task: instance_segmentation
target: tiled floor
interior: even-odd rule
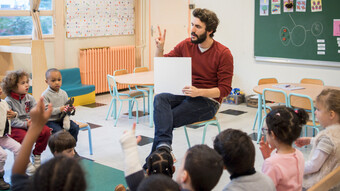
[[[118,120],[117,127],[113,127],[114,121],[112,118],[105,120],[111,97],[109,94],[103,94],[96,97],[96,102],[102,104],[97,104],[97,107],[93,106],[89,107],[79,106],[76,109],[76,113],[73,119],[87,122],[102,126],[92,129],[93,156],[89,154],[88,141],[88,136],[87,131],[80,131],[79,134],[76,150],[82,156],[93,160],[98,163],[118,169],[123,170],[124,164],[124,160],[121,148],[119,143],[119,139],[123,132],[130,129],[135,121],[135,117],[129,119],[127,115],[121,115]],[[228,110],[228,109],[244,111],[245,113],[238,115],[233,115],[218,113],[217,117],[221,125],[221,130],[229,128],[240,129],[250,134],[254,132],[252,129],[255,116],[257,109],[248,107],[244,104],[236,105],[222,104],[220,111]],[[187,148],[187,144],[183,128],[174,129],[173,136],[174,134],[173,147],[173,152],[177,159],[176,168],[179,168]],[[154,133],[154,128],[149,127],[149,120],[148,116],[143,116],[139,118],[139,124],[137,124],[136,135],[141,135],[152,138]],[[191,144],[197,144],[201,143],[203,131],[202,128],[192,129],[193,128],[188,128]],[[139,153],[139,159],[142,164],[149,153],[152,147],[151,143],[138,147]],[[257,171],[261,171],[263,159],[257,144],[254,140],[256,151],[256,158],[255,167]],[[207,129],[206,144],[212,147],[212,141],[217,133],[217,128],[212,127]],[[219,183],[213,190],[221,190],[229,181],[229,174],[225,170]],[[8,152],[9,156],[5,166],[6,172],[6,180],[9,180],[9,172],[13,163],[13,155]],[[45,161],[52,157],[51,152],[47,149],[42,156],[42,160]],[[124,103],[122,113],[127,113],[127,103]],[[310,149],[308,148],[303,148],[302,150],[304,154],[308,153]],[[139,106],[143,106],[141,99]],[[176,172],[174,176],[176,178]]]

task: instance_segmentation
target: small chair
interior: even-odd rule
[[[289,103],[289,107],[296,108],[300,108],[310,112],[312,116],[312,119],[308,121],[306,125],[305,126],[305,136],[307,136],[307,127],[309,127],[313,128],[313,136],[315,136],[315,129],[318,133],[319,131],[320,123],[316,121],[315,113],[315,109],[313,101],[309,96],[305,95],[298,94],[294,93],[290,93],[288,97]]]
[[[269,84],[277,84],[278,82],[279,81],[275,78],[263,78],[258,81],[258,85]],[[254,122],[253,127],[253,131],[255,128],[258,117],[258,111],[257,111]],[[258,99],[260,99],[259,97]]]
[[[116,126],[118,119],[118,115],[119,117],[122,108],[123,102],[124,101],[128,101],[129,103],[129,118],[132,118],[132,113],[133,103],[136,103],[136,123],[138,123],[138,102],[135,98],[143,97],[144,103],[145,103],[145,100],[144,93],[139,91],[129,89],[129,91],[119,92],[118,93],[117,84],[114,76],[110,75],[107,75],[108,82],[110,94],[111,94],[112,98],[106,118],[107,119],[111,109],[113,105],[111,116],[113,115],[113,118],[116,119],[114,126]],[[119,75],[127,74],[127,70],[119,70],[114,72],[115,77]],[[120,107],[118,113],[116,111],[116,101],[117,99],[120,103]],[[144,113],[145,111],[145,105],[144,106]]]
[[[134,69],[134,73],[144,72],[148,72],[149,71],[148,67],[135,67]],[[144,95],[148,95],[148,99],[150,99],[149,97],[149,93],[148,89],[144,89],[143,86],[138,86],[136,85],[135,87],[137,91],[141,91],[142,92],[146,94]],[[150,113],[149,104],[148,106],[148,113]]]
[[[282,91],[284,90],[280,90],[274,89],[266,88],[263,90],[262,97],[263,109],[266,115],[267,115],[268,111],[270,111],[272,106],[272,102],[271,105],[266,104],[266,101],[269,101],[274,102],[275,106],[281,105],[283,104],[286,106],[288,106],[288,98],[286,92]],[[258,127],[258,131],[257,144],[260,141],[262,133],[262,128],[266,117],[265,115],[262,119],[261,124],[259,129]]]
[[[324,82],[320,79],[308,78],[305,78],[301,79],[300,83],[303,84],[311,84],[320,85],[324,85]]]
[[[339,166],[328,174],[328,175],[323,178],[317,183],[307,190],[310,191],[323,191],[330,190],[330,188],[339,184],[340,176],[340,166]]]
[[[73,121],[79,126],[79,130],[83,130],[87,129],[88,133],[89,145],[90,155],[93,155],[92,144],[91,128],[90,127],[87,123],[78,121]]]
[[[196,126],[200,126],[204,125],[203,135],[202,140],[202,144],[204,144],[205,140],[206,133],[207,127],[208,125],[212,125],[217,126],[219,134],[221,132],[220,125],[216,117],[213,118],[209,120],[198,122],[191,124],[190,125]],[[190,148],[191,146],[189,138],[186,127],[188,125],[185,125],[184,128],[185,133],[187,141],[188,147]]]

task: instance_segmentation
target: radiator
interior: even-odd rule
[[[107,74],[113,75],[114,70],[127,69],[128,73],[132,73],[134,69],[135,65],[135,46],[123,46],[121,47],[106,47],[96,48],[80,49],[79,56],[79,65],[81,76],[81,80],[83,84],[90,84],[95,85],[95,93],[103,93],[109,91],[107,79]],[[118,89],[125,89],[129,87],[125,85],[118,84]]]

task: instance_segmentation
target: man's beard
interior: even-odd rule
[[[195,44],[199,44],[204,42],[206,40],[207,36],[207,31],[204,32],[206,33],[201,34],[203,35],[198,36],[193,32],[192,31],[191,35],[196,37],[198,39],[194,40],[191,38],[191,42]]]

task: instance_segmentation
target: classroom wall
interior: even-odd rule
[[[259,62],[254,60],[254,0],[240,0],[236,1],[232,0],[214,0],[214,3],[204,0],[192,0],[190,1],[196,5],[196,8],[206,8],[215,11],[220,20],[220,24],[215,35],[215,39],[230,48],[231,51],[234,57],[234,74],[232,86],[240,88],[247,94],[253,93],[252,89],[257,83],[259,78],[272,77],[276,77],[281,82],[299,82],[301,78],[305,77],[322,79],[326,85],[336,86],[340,86],[340,68],[291,64],[287,64],[267,62]]]

